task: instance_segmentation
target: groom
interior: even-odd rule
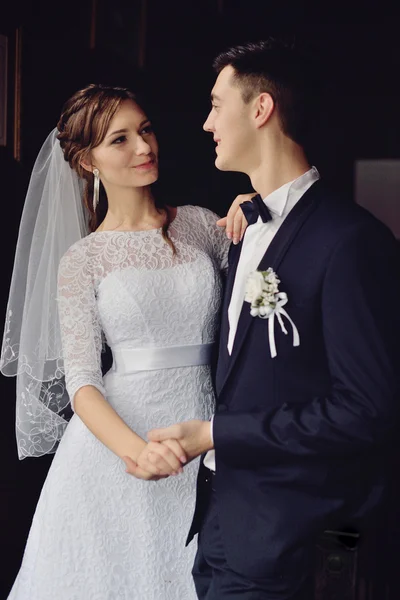
[[[303,137],[313,116],[312,106],[317,94],[312,85],[312,73],[295,51],[267,42],[232,48],[214,61],[218,76],[211,95],[212,108],[204,127],[216,141],[216,165],[220,170],[246,172],[259,196],[243,207],[250,224],[241,244],[231,245],[227,285],[223,310],[217,378],[217,409],[212,422],[192,421],[148,433],[153,442],[176,438],[190,458],[203,454],[198,480],[197,505],[189,540],[199,531],[199,546],[193,573],[199,599],[312,600],[313,555],[317,536],[328,528],[362,523],[380,503],[386,488],[391,446],[399,415],[400,272],[396,242],[388,229],[355,204],[344,202],[326,188],[315,168],[310,168],[303,147]]]

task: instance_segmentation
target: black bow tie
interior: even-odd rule
[[[248,222],[249,226],[257,222],[259,216],[261,216],[263,222],[265,223],[272,219],[272,216],[268,208],[259,195],[254,196],[251,201],[247,201],[241,204],[240,206]]]

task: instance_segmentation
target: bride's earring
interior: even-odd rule
[[[95,213],[99,200],[99,186],[100,184],[99,171],[96,167],[94,170],[93,168],[94,182],[93,203],[93,208]]]

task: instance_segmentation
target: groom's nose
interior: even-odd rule
[[[203,129],[208,132],[213,132],[213,125],[211,119],[211,111],[203,125]]]

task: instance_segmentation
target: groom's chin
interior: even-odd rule
[[[217,156],[215,160],[215,164],[216,168],[222,171],[227,171],[231,170],[226,162],[219,156]]]
[[[226,172],[244,172],[232,166],[232,164],[229,164],[229,161],[223,161],[221,157],[217,157],[214,164],[218,170]]]

